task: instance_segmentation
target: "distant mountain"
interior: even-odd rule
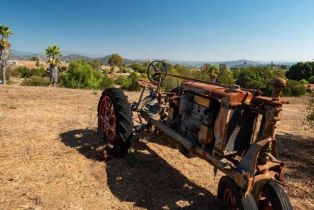
[[[98,60],[104,65],[108,65],[109,57],[110,59],[111,55],[109,55],[102,57],[91,58],[91,57],[84,56],[77,54],[72,54],[70,55],[64,56],[63,55],[62,60],[68,62],[81,59],[90,60]],[[123,58],[123,63],[127,65],[129,64],[143,62],[140,60],[134,60]]]
[[[233,67],[245,67],[262,65],[263,64],[256,61],[254,61],[242,59],[243,60],[227,61],[213,61],[209,62],[203,61],[184,61],[172,60],[168,60],[166,61],[172,64],[178,64],[190,67],[200,67],[205,64],[210,64],[215,65],[224,64],[228,67],[230,68]]]
[[[243,60],[229,61],[223,62],[223,64],[224,64],[230,68],[233,67],[238,68],[245,67],[249,67],[262,65],[261,63],[254,61],[242,59]]]
[[[40,53],[24,52],[19,51],[15,50],[11,50],[9,58],[11,60],[28,60],[32,58],[33,57],[37,57],[41,60],[43,60],[47,57],[44,54]]]
[[[261,66],[270,64],[270,62],[260,61],[256,61],[241,59],[242,60],[226,61],[212,61],[208,62],[204,61],[193,61],[171,60],[165,60],[173,65],[178,64],[183,65],[189,67],[197,67],[195,68],[201,67],[204,63],[215,65],[224,64],[229,68],[233,67],[242,68],[240,67]],[[102,56],[94,57],[94,55],[84,54],[72,52],[64,51],[63,55],[62,60],[68,62],[75,60],[81,59],[94,60],[99,60],[102,64],[107,65],[109,59],[111,55]],[[45,61],[46,57],[43,53],[24,52],[15,50],[11,50],[11,54],[9,59],[14,60],[22,59],[23,60],[29,60],[31,57],[36,56]],[[148,60],[154,60],[152,59],[130,59],[124,58],[124,64],[141,63]],[[291,65],[297,62],[278,61],[274,61],[274,65],[275,64]]]
[[[63,61],[69,62],[71,61],[83,59],[90,60],[92,60],[88,57],[76,54],[71,54],[69,55],[64,56],[60,59]]]

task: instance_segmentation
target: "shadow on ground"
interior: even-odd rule
[[[278,150],[277,148],[279,158],[285,162],[287,162],[289,170],[293,173],[294,177],[302,179],[304,177],[312,177],[314,173],[314,138],[305,138],[301,136],[289,134],[290,133],[283,133],[281,134],[277,134],[276,136],[278,144]]]
[[[221,202],[210,192],[206,189],[195,184],[170,165],[156,153],[147,146],[141,140],[133,143],[134,152],[129,154],[123,159],[112,159],[106,164],[107,182],[108,186],[113,194],[122,201],[134,202],[135,206],[147,209],[211,209],[223,209]],[[66,145],[74,148],[87,158],[102,162],[103,158],[104,144],[95,130],[73,130],[61,134],[61,141]]]

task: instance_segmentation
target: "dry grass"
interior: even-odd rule
[[[13,68],[20,67],[24,66],[28,68],[39,68],[36,65],[36,61],[20,60],[16,60],[16,64],[12,65]],[[44,66],[44,68],[48,68],[49,66],[48,62],[44,61],[40,61],[39,64]],[[107,65],[103,65],[102,64],[101,69],[106,70],[107,70],[107,71],[111,69],[111,67]],[[70,65],[67,63],[63,62],[62,61],[60,65],[63,66],[67,67]]]
[[[16,64],[13,65],[14,69],[16,67],[26,66],[24,67],[31,68],[39,68],[36,65],[36,61],[19,60],[16,60]],[[44,61],[40,61],[39,64],[44,66],[44,68],[48,68],[49,65],[48,62]],[[62,61],[61,66],[69,67],[68,66],[68,64],[63,62]]]
[[[0,184],[0,209],[154,209],[169,208],[220,209],[222,204],[216,199],[216,189],[221,173],[213,178],[213,167],[206,162],[197,158],[187,159],[175,149],[164,145],[163,141],[155,142],[140,141],[134,145],[134,152],[121,160],[113,159],[106,163],[101,159],[102,145],[101,140],[96,133],[96,107],[101,91],[11,86],[0,86]],[[289,168],[287,176],[287,186],[293,205],[298,209],[314,208],[313,187],[313,176],[314,154],[313,133],[302,129],[302,120],[304,116],[303,97],[286,106],[283,115],[283,121],[279,128],[278,136],[279,142],[279,155],[286,161]],[[129,99],[134,100],[139,93],[128,93]]]

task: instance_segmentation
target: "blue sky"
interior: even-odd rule
[[[0,24],[9,25],[15,33],[11,38],[13,49],[31,52],[42,52],[44,48],[53,43],[59,45],[63,50],[89,54],[105,54],[118,53],[127,58],[157,58],[196,61],[222,61],[238,59],[247,59],[268,61],[273,60],[297,61],[314,59],[314,1],[308,0],[173,0],[58,0],[51,1],[38,0],[11,0],[1,2]]]

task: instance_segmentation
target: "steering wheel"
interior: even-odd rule
[[[158,82],[163,80],[166,76],[167,71],[168,73],[167,64],[166,66],[165,62],[159,60],[155,60],[150,63],[147,69],[147,76],[150,81],[154,84],[158,84]]]

